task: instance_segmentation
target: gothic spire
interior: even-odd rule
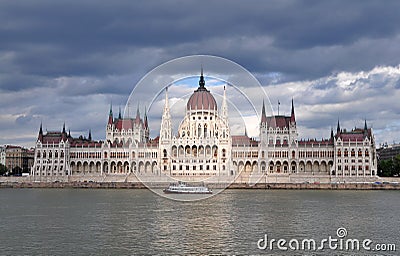
[[[62,133],[65,134],[66,133],[65,126],[65,121],[63,124],[63,128]]]
[[[266,115],[264,100],[263,101],[262,108],[261,119],[261,123],[266,123],[267,120]]]
[[[338,118],[337,127],[337,134],[341,133],[340,132],[340,125],[339,120]]]
[[[291,114],[290,122],[291,120],[291,122],[295,122],[295,117],[294,106],[293,97],[292,99]]]
[[[42,126],[42,122],[41,122],[39,131],[38,140],[41,141],[43,140],[43,133]]]
[[[89,131],[88,140],[91,141],[92,140],[91,129],[89,129]]]
[[[118,119],[122,119],[121,108],[120,106],[119,108],[119,112]]]
[[[221,116],[223,119],[227,119],[228,117],[227,109],[226,94],[226,88],[224,85],[223,99],[221,109]]]
[[[145,106],[144,115],[144,124],[145,128],[148,128],[147,111]]]
[[[367,123],[365,118],[364,128],[364,132],[365,131],[369,130],[367,128]]]
[[[112,102],[110,105],[109,115],[108,124],[112,124],[113,122],[113,115],[112,106]]]

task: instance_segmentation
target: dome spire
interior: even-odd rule
[[[206,90],[205,87],[205,82],[203,74],[203,67],[201,64],[201,73],[199,82],[199,86],[198,90]]]

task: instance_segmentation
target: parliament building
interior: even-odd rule
[[[259,125],[259,139],[250,138],[246,135],[232,135],[229,127],[226,97],[226,88],[220,107],[210,91],[205,87],[205,80],[202,72],[199,81],[199,85],[187,102],[185,115],[177,131],[173,131],[167,89],[165,91],[165,98],[159,134],[156,138],[149,138],[150,131],[146,111],[142,117],[138,109],[135,118],[128,117],[115,116],[111,106],[105,131],[105,141],[94,141],[90,133],[87,137],[73,138],[64,126],[61,131],[43,133],[41,124],[35,147],[35,157],[31,174],[36,178],[55,178],[83,176],[88,177],[98,177],[105,181],[112,181],[118,177],[126,177],[125,182],[130,176],[147,175],[155,177],[164,175],[179,178],[229,177],[246,181],[251,175],[270,177],[340,177],[364,178],[377,176],[377,161],[374,136],[371,128],[367,127],[366,120],[363,128],[356,128],[350,131],[341,128],[338,120],[336,132],[332,130],[329,138],[320,140],[310,139],[298,139],[294,104],[292,99],[291,116],[277,115],[267,115],[264,104],[260,106],[262,110]]]

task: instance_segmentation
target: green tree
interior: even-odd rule
[[[1,164],[0,165],[0,175],[4,175],[7,171],[7,167],[5,165]]]
[[[393,160],[393,176],[400,176],[400,154],[396,156]]]
[[[390,159],[386,160],[382,160],[378,162],[378,175],[382,177],[388,177],[393,176],[393,161]]]

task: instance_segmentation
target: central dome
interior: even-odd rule
[[[210,92],[205,87],[205,81],[203,75],[203,70],[201,70],[201,74],[199,82],[199,86],[197,90],[195,90],[193,94],[191,96],[187,104],[187,110],[217,110],[217,105],[216,101]]]

